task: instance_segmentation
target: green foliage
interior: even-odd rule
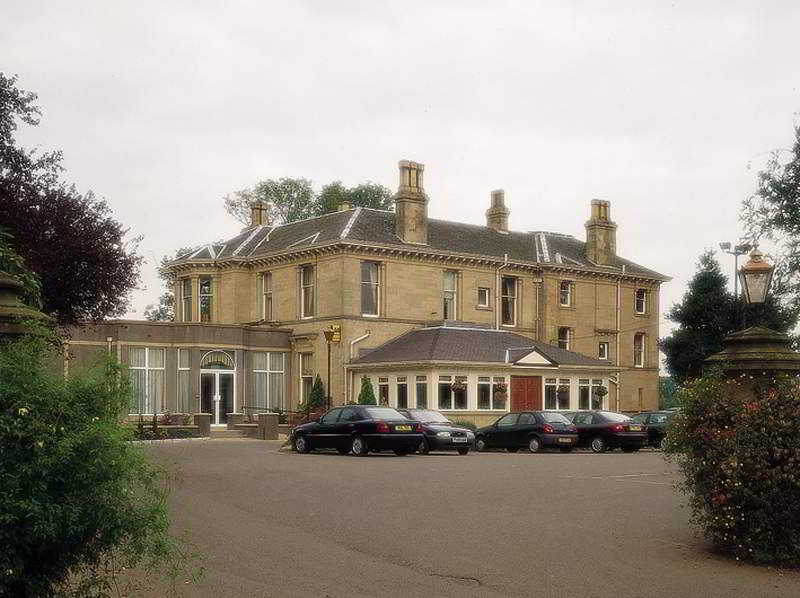
[[[659,381],[659,409],[668,409],[679,406],[677,396],[678,386],[672,378],[668,376],[660,376]]]
[[[257,201],[267,204],[270,222],[274,224],[288,223],[337,211],[340,203],[346,200],[354,207],[364,207],[387,210],[393,209],[393,196],[390,190],[380,184],[368,182],[347,189],[339,180],[325,185],[319,193],[314,192],[311,181],[301,178],[291,178],[285,177],[278,180],[268,179],[260,182],[252,187],[235,192],[224,197],[225,210],[244,225],[250,225],[250,207]]]
[[[688,495],[694,521],[716,546],[737,558],[786,566],[797,566],[800,562],[800,461],[800,418],[798,412],[800,397],[796,379],[785,375],[767,379],[743,376],[727,381],[716,371],[687,384],[680,394],[681,410],[673,419],[668,432],[667,453],[678,465],[685,477],[682,488]]]
[[[755,243],[765,238],[775,244],[776,251],[772,257],[776,266],[772,287],[795,311],[800,310],[800,125],[794,128],[794,138],[792,148],[773,152],[764,170],[759,172],[757,188],[754,194],[742,203],[741,218],[746,226],[748,240]]]
[[[362,376],[361,381],[361,387],[358,398],[358,404],[365,405],[376,405],[377,403],[373,388],[369,378]]]
[[[76,188],[60,181],[62,155],[58,151],[40,154],[22,148],[16,143],[15,135],[18,124],[37,125],[40,112],[35,103],[36,95],[17,88],[16,77],[8,77],[0,72],[0,222],[11,236],[5,239],[30,270],[35,272],[41,282],[41,309],[64,326],[83,320],[96,320],[125,314],[128,304],[128,294],[137,284],[141,258],[136,253],[137,238],[127,239],[127,230],[114,220],[106,202],[95,197],[91,192],[79,193]]]
[[[306,405],[303,405],[303,410],[313,411],[322,408],[326,407],[326,399],[325,388],[319,375],[317,373],[311,390]]]
[[[174,292],[166,292],[160,296],[158,306],[151,304],[147,305],[144,311],[144,316],[146,320],[153,321],[170,321],[174,320]]]
[[[458,427],[465,428],[469,429],[473,431],[477,430],[477,426],[473,422],[464,420],[456,420],[452,423]]]
[[[29,306],[37,309],[41,307],[41,283],[39,277],[32,271],[28,267],[23,259],[16,253],[11,244],[11,236],[0,228],[0,271],[9,274],[23,285],[23,294],[21,300]]]
[[[120,414],[125,413],[131,398],[129,377],[112,360],[100,363],[91,373],[67,379],[51,372],[49,365],[60,356],[42,337],[27,337],[0,346],[0,542],[0,596],[109,596],[117,590],[117,574],[125,567],[178,575],[182,571],[183,547],[168,533],[167,476],[149,463],[142,452],[127,441],[131,432],[119,423]]]
[[[662,340],[661,347],[666,357],[666,366],[672,378],[679,384],[702,374],[702,362],[709,356],[722,350],[724,337],[731,332],[742,329],[741,309],[744,309],[747,325],[760,325],[784,332],[790,329],[796,321],[797,314],[794,310],[781,306],[774,293],[764,305],[744,306],[740,301],[738,305],[727,288],[727,278],[723,273],[713,251],[707,250],[699,257],[698,270],[690,282],[682,301],[674,306],[667,315],[670,320],[679,324],[670,336]]]

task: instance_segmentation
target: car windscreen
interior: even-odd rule
[[[434,423],[449,423],[449,420],[442,414],[434,411],[426,410],[421,411],[409,411],[409,416],[416,421]]]
[[[367,407],[365,410],[370,418],[374,420],[401,420],[408,419],[396,410],[392,408],[378,407]]]
[[[543,412],[540,414],[544,422],[549,423],[556,423],[567,424],[571,423],[565,416],[560,413],[550,412]]]
[[[600,414],[602,418],[606,421],[619,422],[625,422],[630,421],[631,418],[625,415],[617,413],[609,412],[604,412]]]

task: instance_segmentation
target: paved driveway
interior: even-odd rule
[[[185,586],[187,597],[292,596],[410,596],[453,597],[533,596],[540,597],[800,597],[800,574],[739,564],[710,553],[688,527],[688,514],[672,485],[676,477],[658,452],[596,454],[481,454],[459,455],[342,457],[335,454],[278,453],[274,442],[221,440],[154,445],[144,448],[161,461],[177,466],[181,479],[171,498],[176,533],[186,529],[205,557],[206,576],[198,585]]]

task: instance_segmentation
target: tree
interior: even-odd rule
[[[108,205],[90,192],[83,194],[59,180],[61,153],[55,152],[40,155],[17,146],[14,137],[18,121],[31,126],[38,125],[39,108],[34,104],[37,95],[17,89],[15,77],[7,77],[0,72],[0,222],[9,234],[11,247],[40,278],[42,311],[54,317],[60,325],[71,325],[83,320],[97,320],[124,314],[128,307],[128,294],[137,284],[141,259],[136,253],[137,239],[126,239],[128,231],[112,218]]]
[[[291,222],[313,216],[313,206],[315,197],[311,182],[307,179],[283,177],[277,180],[269,179],[257,183],[254,187],[241,190],[224,197],[225,210],[244,225],[250,225],[250,208],[257,200],[267,204],[270,222],[277,224]]]
[[[303,410],[312,411],[326,407],[326,401],[325,388],[319,375],[317,374],[308,397],[306,405],[303,406]]]
[[[708,250],[700,256],[697,272],[689,283],[688,289],[681,302],[675,305],[667,315],[668,319],[679,324],[679,328],[661,342],[661,349],[665,352],[667,368],[675,382],[682,384],[690,378],[699,376],[702,372],[703,360],[709,356],[722,350],[724,337],[729,333],[742,328],[742,309],[744,313],[744,320],[751,325],[759,324],[780,331],[787,331],[794,325],[797,315],[795,310],[781,306],[779,298],[772,294],[764,305],[744,305],[741,301],[737,304],[727,287],[727,277],[723,274],[713,251]]]
[[[168,481],[163,472],[151,465],[144,454],[128,442],[131,432],[119,423],[132,398],[130,378],[111,357],[103,358],[91,372],[67,378],[52,371],[51,364],[62,356],[44,336],[31,336],[0,345],[0,470],[0,595],[22,597],[83,596],[111,596],[121,570],[134,567],[148,570],[151,574],[160,570],[171,577],[184,572],[185,549],[169,534]]]
[[[337,211],[341,201],[348,201],[352,207],[364,207],[385,210],[391,210],[393,206],[393,195],[389,189],[379,184],[368,182],[348,189],[338,180],[323,187],[316,199],[313,213],[318,216]]]
[[[369,378],[362,376],[361,381],[361,387],[358,398],[358,404],[365,405],[376,405],[377,403],[373,388]]]
[[[182,247],[173,254],[168,254],[161,257],[159,268],[159,276],[164,286],[164,292],[159,298],[159,302],[157,306],[153,304],[149,304],[145,307],[144,314],[145,319],[151,321],[173,321],[175,317],[175,303],[174,288],[175,276],[167,267],[172,261],[181,256],[192,252],[196,248],[190,247]]]
[[[341,201],[347,201],[354,207],[363,207],[387,210],[393,209],[393,195],[389,189],[376,183],[368,182],[347,189],[339,180],[325,185],[319,193],[315,193],[309,180],[301,178],[282,178],[278,180],[269,179],[257,183],[254,187],[237,191],[224,197],[225,210],[244,225],[250,225],[250,209],[255,202],[259,201],[267,204],[270,223],[281,224],[321,215],[337,211]]]
[[[773,256],[776,266],[773,282],[773,290],[785,299],[795,310],[800,309],[800,125],[794,129],[795,140],[791,149],[774,151],[764,170],[759,172],[757,188],[754,194],[743,202],[741,216],[747,231],[746,236],[754,244],[765,239],[775,244],[776,251]]]

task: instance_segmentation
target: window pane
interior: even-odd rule
[[[177,372],[178,400],[178,412],[183,413],[193,413],[190,394],[190,370],[182,370]]]
[[[302,284],[305,286],[309,286],[313,284],[313,266],[302,266]]]
[[[302,353],[301,356],[301,374],[304,376],[309,376],[313,374],[313,354],[309,353]]]
[[[164,370],[148,370],[148,409],[153,410],[147,412],[160,413],[163,409],[163,401],[164,397],[163,393],[164,381]]]
[[[254,386],[252,402],[252,407],[260,411],[266,410],[268,403],[267,373],[258,372],[253,374],[253,386]]]
[[[158,348],[156,349],[149,349],[149,357],[148,355],[149,362],[148,367],[153,368],[164,368],[164,349]]]
[[[212,291],[212,279],[209,277],[201,277],[199,280],[199,295],[210,295]]]
[[[388,384],[379,384],[378,389],[379,387],[379,397],[378,395],[380,405],[389,405],[389,388]]]
[[[490,409],[491,385],[489,384],[478,384],[478,409]]]
[[[272,274],[269,272],[265,272],[263,275],[263,289],[265,293],[272,291]]]
[[[362,282],[361,289],[361,304],[362,314],[371,315],[378,315],[378,285],[376,284]]]
[[[146,403],[145,399],[146,393],[146,374],[145,370],[129,370],[130,376],[131,376],[133,400],[130,406],[130,413],[146,413]]]
[[[545,409],[549,409],[549,410],[557,408],[556,395],[556,387],[552,385],[546,385],[545,388]]]
[[[188,349],[178,349],[178,367],[184,369],[188,369],[190,366],[190,355]]]
[[[269,359],[270,365],[269,369],[272,371],[283,372],[284,370],[284,353],[273,352],[269,354]]]
[[[557,396],[558,402],[558,409],[566,410],[570,408],[570,387],[562,384],[558,388]]]
[[[285,379],[283,373],[269,373],[269,407],[273,409],[285,409],[284,388],[285,390]]]
[[[588,386],[581,386],[579,389],[579,409],[590,409],[590,390]]]
[[[252,352],[252,370],[267,370],[267,362],[268,354],[264,352]]]
[[[507,393],[499,392],[493,389],[492,398],[493,402],[492,409],[506,409]],[[505,384],[505,378],[495,378],[495,383],[500,383]]]
[[[397,384],[397,407],[402,408],[408,408],[407,384]]]
[[[444,274],[444,290],[447,291],[455,292],[456,288],[456,272],[452,271],[446,271]]]
[[[200,296],[200,322],[211,322],[211,316],[212,304],[211,297],[207,296]]]
[[[139,347],[129,347],[129,367],[145,367],[146,363],[146,349]]]
[[[450,383],[440,383],[438,386],[439,393],[438,400],[439,401],[438,408],[441,409],[452,409],[452,400],[450,387]]]
[[[416,408],[427,408],[427,383],[416,383]]]

